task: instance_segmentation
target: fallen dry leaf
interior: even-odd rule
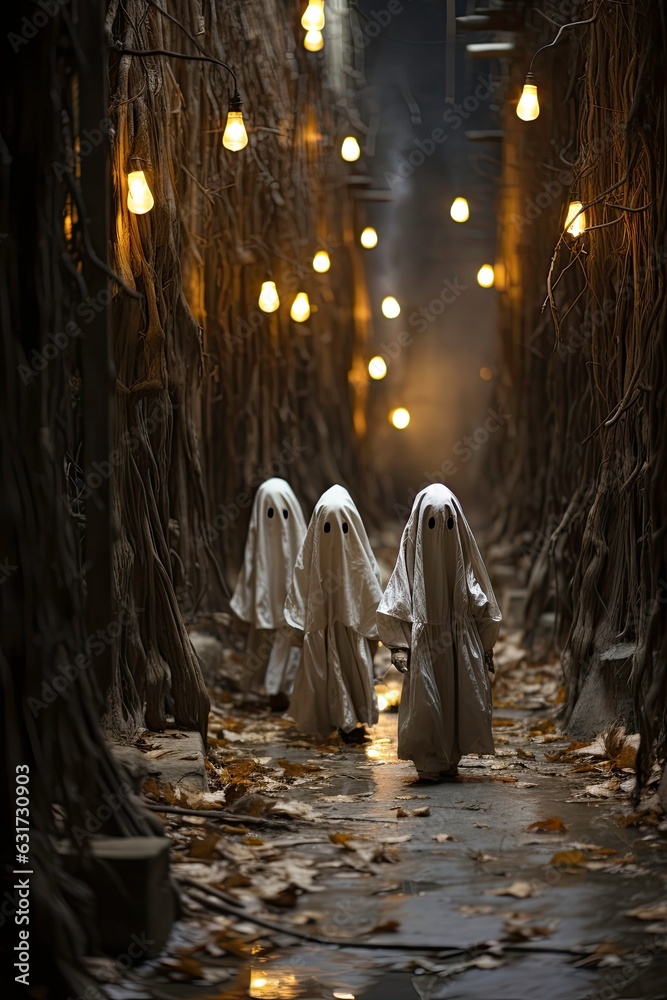
[[[374,927],[370,933],[372,934],[391,933],[396,933],[401,925],[397,920],[390,919]]]
[[[511,896],[517,898],[528,898],[537,894],[534,887],[530,882],[517,881],[508,886],[489,891],[488,894],[499,896]]]
[[[481,851],[474,851],[468,850],[468,856],[473,860],[484,863],[497,860],[497,857],[485,853]]]
[[[523,748],[519,747],[516,752],[517,757],[524,759],[528,759],[533,760],[535,759],[535,754],[530,751],[524,750]]]
[[[440,833],[433,835],[432,839],[438,843],[443,843],[449,841],[454,841],[458,839],[453,836],[446,833]]]
[[[405,818],[409,815],[407,811],[406,811],[400,807],[399,806],[396,810],[396,814],[397,818]]]
[[[425,817],[430,816],[430,809],[427,805],[426,807],[420,807],[412,810],[412,815],[416,817]]]
[[[629,911],[625,911],[625,915],[644,921],[658,921],[667,920],[667,903],[644,907],[639,907]]]
[[[548,864],[559,867],[567,867],[580,865],[587,860],[586,856],[582,851],[576,850],[564,850],[555,853]]]
[[[526,828],[526,832],[536,831],[541,833],[543,832],[547,833],[554,832],[558,833],[567,832],[567,828],[563,822],[559,817],[551,817],[547,819],[537,821],[531,824]]]
[[[322,770],[318,765],[300,764],[295,762],[291,762],[285,759],[278,759],[277,762],[282,768],[286,778],[290,779],[302,777],[305,774]]]
[[[351,834],[339,833],[329,833],[329,840],[334,844],[339,845],[345,845],[354,838]]]

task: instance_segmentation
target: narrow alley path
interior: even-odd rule
[[[635,740],[614,732],[590,744],[573,743],[558,731],[555,719],[563,694],[558,663],[527,663],[516,634],[505,632],[497,648],[494,729],[497,757],[464,757],[458,780],[434,786],[419,783],[411,763],[396,760],[396,712],[385,709],[368,745],[357,747],[305,739],[288,720],[266,712],[262,702],[220,686],[214,692],[210,722],[209,793],[176,793],[147,780],[148,799],[171,800],[171,808],[204,809],[209,815],[164,814],[173,843],[174,872],[184,891],[184,913],[165,954],[127,974],[116,970],[116,983],[106,988],[110,997],[312,998],[491,998],[505,1000],[528,996],[550,999],[664,997],[667,932],[665,833],[647,799],[639,815],[631,807]],[[398,701],[400,676],[391,668],[387,682],[378,689],[385,706]],[[227,650],[225,658],[231,673],[239,656]],[[97,972],[109,980],[111,967],[105,963]]]

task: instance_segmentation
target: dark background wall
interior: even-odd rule
[[[447,5],[441,0],[406,0],[394,14],[371,0],[362,0],[361,7],[370,20],[359,19],[363,34],[366,83],[364,116],[369,125],[369,169],[380,187],[389,186],[393,199],[369,204],[368,221],[378,229],[379,247],[365,254],[377,348],[382,353],[389,344],[389,375],[371,386],[369,405],[369,433],[383,490],[400,516],[422,484],[440,477],[473,508],[480,499],[474,487],[477,469],[489,444],[468,446],[463,439],[483,426],[493,384],[480,378],[480,368],[495,370],[494,332],[496,291],[480,289],[475,278],[481,264],[495,262],[495,184],[499,171],[497,144],[469,142],[466,130],[497,128],[499,63],[469,59],[465,50],[466,42],[484,40],[485,35],[458,33],[453,47],[447,47]],[[470,203],[470,220],[463,225],[453,221],[448,210],[457,195],[464,195]],[[393,406],[407,406],[413,419],[405,431],[396,431],[386,418]],[[379,307],[386,294],[394,294],[403,307],[399,319],[386,320]],[[446,103],[446,72],[453,53],[455,57],[454,103]],[[406,348],[396,341],[403,331],[413,339]],[[467,2],[459,2],[456,14],[467,14]],[[418,314],[425,307],[430,318]],[[376,35],[378,19],[384,25]]]

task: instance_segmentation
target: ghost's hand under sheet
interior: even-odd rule
[[[392,664],[400,673],[407,673],[409,669],[409,652],[406,650],[400,649],[392,650],[391,659]]]
[[[495,669],[493,653],[493,648],[484,653],[485,664],[489,672],[493,674],[495,673]]]

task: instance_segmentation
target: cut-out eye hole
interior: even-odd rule
[[[269,518],[273,518],[274,514],[274,509],[273,507],[269,507],[267,513],[267,515]]]
[[[347,534],[348,532],[348,523],[343,521],[342,528],[343,533]]]
[[[324,525],[324,532],[328,534],[331,530],[331,525],[327,520]]]
[[[450,531],[454,528],[454,519],[452,515],[451,514],[448,518],[447,522],[447,526]]]
[[[436,524],[435,517],[431,516],[428,521],[428,525],[430,529],[434,529]]]
[[[288,511],[287,509],[283,509],[283,516],[286,521],[288,518]]]

